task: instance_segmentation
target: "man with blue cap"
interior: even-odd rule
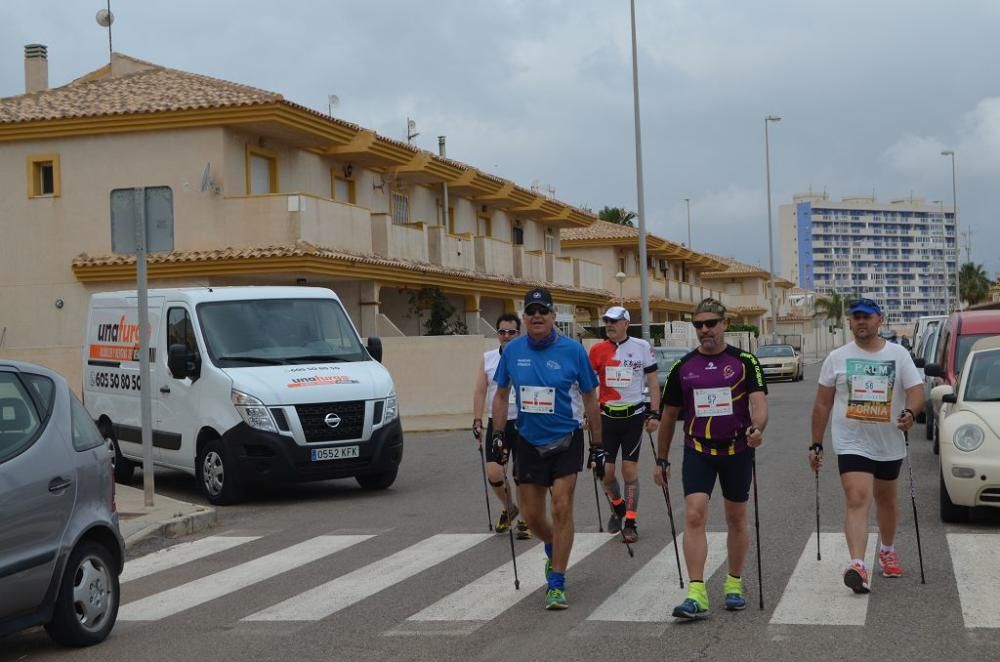
[[[903,434],[910,429],[923,404],[923,383],[909,353],[900,345],[886,341],[878,332],[885,318],[880,305],[872,299],[860,298],[849,307],[849,323],[854,340],[828,354],[822,366],[812,416],[812,443],[809,449],[809,462],[814,473],[822,466],[824,432],[832,414],[831,437],[846,500],[845,534],[851,559],[843,577],[844,584],[856,593],[870,593],[870,572],[864,561],[868,538],[869,510],[874,500],[881,543],[878,553],[878,563],[884,577],[894,578],[902,575],[894,543],[898,517],[896,481],[907,452]]]

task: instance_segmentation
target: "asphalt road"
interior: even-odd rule
[[[769,429],[757,459],[764,610],[759,609],[760,585],[753,548],[745,572],[749,609],[735,613],[722,610],[721,590],[725,572],[723,519],[718,491],[708,524],[718,568],[708,581],[712,616],[696,623],[675,623],[668,608],[681,600],[663,496],[652,480],[649,447],[642,448],[640,540],[631,559],[618,539],[599,533],[591,475],[581,473],[575,501],[578,538],[567,579],[568,611],[543,611],[542,571],[535,542],[518,542],[520,591],[513,591],[508,537],[488,534],[478,453],[468,433],[409,434],[400,478],[389,491],[363,492],[352,480],[280,487],[260,495],[251,503],[222,509],[217,528],[181,542],[227,539],[232,547],[124,582],[121,618],[110,638],[100,646],[75,652],[58,648],[38,629],[0,640],[1,660],[431,660],[674,659],[865,660],[996,659],[1000,650],[1000,627],[990,595],[1000,595],[1000,566],[997,510],[980,514],[969,526],[944,525],[939,521],[937,463],[921,427],[915,427],[911,447],[926,584],[921,583],[905,464],[899,487],[901,523],[896,545],[906,575],[892,580],[875,577],[870,597],[853,596],[839,580],[848,558],[838,544],[844,506],[833,462],[829,462],[820,479],[822,561],[816,561],[816,486],[804,459],[809,442],[808,423],[818,366],[813,365],[805,382],[771,384]],[[139,568],[161,549],[166,564],[180,557],[178,542],[150,539],[133,550],[129,568]],[[157,489],[179,499],[202,501],[191,478],[159,471]],[[684,527],[679,480],[670,486],[678,532]]]

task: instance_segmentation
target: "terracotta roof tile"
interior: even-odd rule
[[[599,239],[633,239],[638,240],[638,229],[636,228],[612,223],[597,219],[593,224],[583,228],[572,228],[561,230],[560,239],[568,241],[577,241]]]
[[[275,245],[259,247],[188,251],[150,254],[147,260],[148,264],[202,263],[235,260],[277,258],[284,257],[314,257],[352,263],[392,267],[409,272],[453,275],[458,278],[484,280],[504,283],[529,289],[535,287],[546,287],[554,289],[571,289],[576,292],[610,298],[613,294],[608,291],[520,279],[465,270],[448,268],[426,262],[410,261],[340,250],[333,250],[315,246],[306,242],[300,241],[293,245]],[[73,270],[111,266],[130,265],[135,263],[135,256],[115,255],[90,256],[84,253],[77,256],[72,260]]]

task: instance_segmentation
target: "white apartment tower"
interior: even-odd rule
[[[910,325],[918,316],[944,313],[955,308],[956,248],[954,209],[936,201],[928,205],[922,198],[913,197],[880,202],[874,196],[848,197],[833,202],[825,193],[795,195],[792,202],[779,207],[779,234],[782,275],[796,282],[802,288],[823,293],[836,292],[849,299],[862,295],[877,300],[886,311],[888,324],[896,326]]]

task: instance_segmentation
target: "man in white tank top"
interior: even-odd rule
[[[474,397],[473,409],[474,413],[473,435],[482,449],[484,403],[492,403],[497,387],[493,379],[504,346],[520,334],[520,320],[515,314],[505,313],[497,319],[498,348],[485,352],[478,374]],[[520,511],[514,501],[514,491],[507,485],[505,472],[499,457],[494,457],[489,443],[486,447],[487,472],[488,480],[502,509],[495,527],[497,533],[506,533]],[[512,390],[505,430],[505,438],[511,441],[512,446],[517,434],[515,425],[517,414],[517,404]],[[531,534],[523,518],[516,521],[516,535],[518,539],[526,540],[531,538]],[[487,421],[486,440],[492,437],[492,418]]]

